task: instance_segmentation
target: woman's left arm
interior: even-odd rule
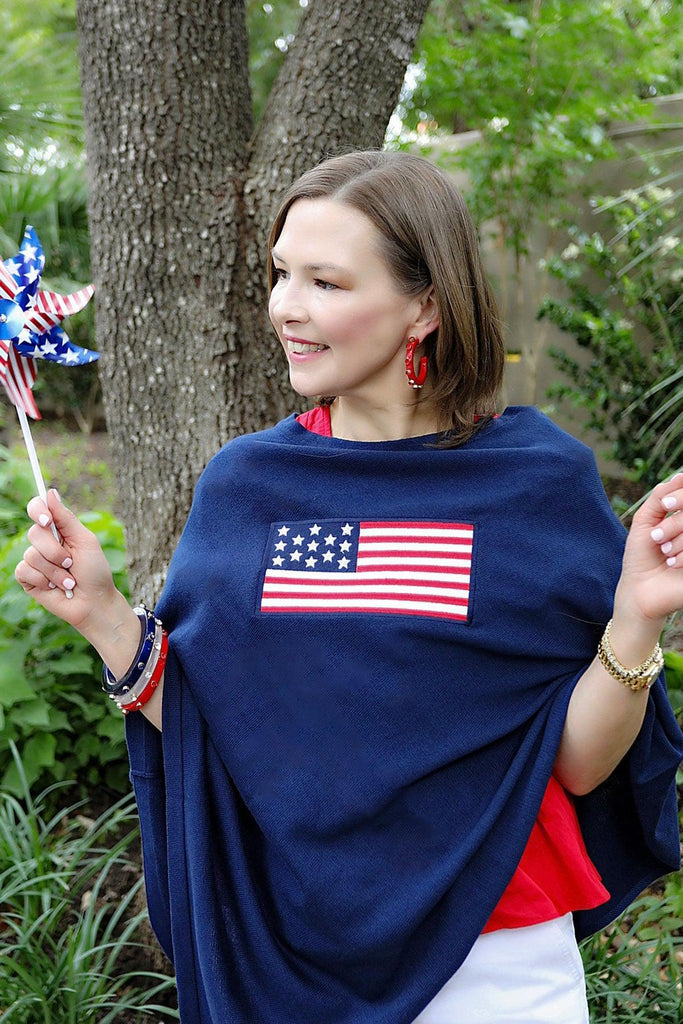
[[[683,474],[679,474],[656,487],[635,515],[626,543],[621,574],[615,593],[610,642],[613,655],[625,669],[638,667],[652,654],[667,617],[683,607]],[[566,789],[577,796],[588,793],[608,777],[632,745],[642,725],[648,699],[648,688],[635,692],[608,672],[596,657],[577,683],[569,703],[567,717],[555,765],[555,774]]]

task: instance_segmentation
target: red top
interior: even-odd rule
[[[505,928],[515,928],[548,921],[574,910],[594,908],[607,901],[609,896],[585,848],[576,812],[570,796],[555,778],[551,776],[537,818],[518,866],[484,930],[489,932]],[[307,429],[324,436],[332,436],[329,406],[320,406],[300,415],[297,420]]]

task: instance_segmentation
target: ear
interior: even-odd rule
[[[419,299],[420,304],[418,314],[414,324],[415,328],[414,334],[418,334],[423,338],[430,334],[439,327],[440,319],[439,312],[433,287],[431,287],[421,295]]]

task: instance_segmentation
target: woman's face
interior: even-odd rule
[[[409,399],[411,391],[404,374],[405,345],[411,334],[425,336],[422,296],[408,296],[399,290],[381,254],[381,237],[371,221],[358,211],[333,199],[299,199],[291,206],[272,254],[276,280],[269,300],[269,316],[287,355],[292,387],[303,396],[337,395],[365,399],[376,405],[388,405],[398,397]]]

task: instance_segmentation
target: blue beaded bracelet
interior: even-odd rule
[[[157,621],[153,612],[142,606],[133,609],[141,622],[141,638],[137,653],[130,667],[123,677],[117,680],[106,665],[103,665],[102,676],[102,689],[107,693],[113,696],[123,696],[138,682],[146,667],[153,650]]]

